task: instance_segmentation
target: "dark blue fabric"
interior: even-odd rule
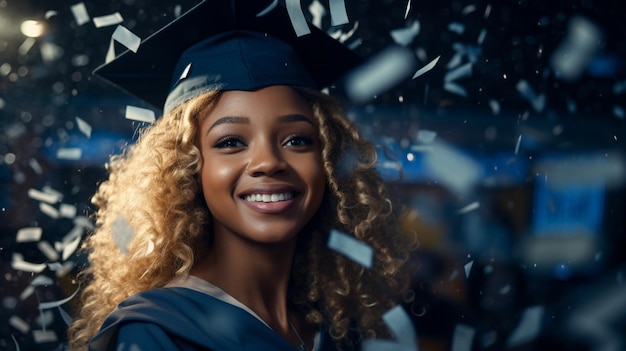
[[[93,337],[89,345],[89,351],[150,351],[251,350],[259,351],[272,350],[298,351],[282,337],[246,311],[201,292],[181,287],[174,287],[146,291],[133,296],[126,300],[106,318],[99,333]],[[321,350],[333,350],[335,345],[326,333],[322,333]]]

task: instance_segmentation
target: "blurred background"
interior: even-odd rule
[[[626,207],[625,200],[626,160],[626,28],[622,8],[613,2],[588,0],[556,1],[523,0],[485,1],[345,0],[347,23],[341,15],[342,0],[300,1],[305,17],[370,61],[329,91],[344,100],[350,117],[379,148],[379,170],[395,198],[404,229],[417,232],[421,246],[414,259],[421,264],[414,277],[415,301],[405,306],[414,323],[420,350],[626,350]],[[110,155],[121,152],[145,123],[127,114],[127,106],[139,107],[143,115],[159,111],[106,85],[90,73],[110,55],[124,51],[191,8],[197,1],[126,0],[92,1],[0,0],[0,321],[0,350],[65,350],[65,330],[74,312],[72,300],[79,288],[74,277],[87,260],[76,251],[82,237],[92,229],[90,197],[106,175],[104,165]]]

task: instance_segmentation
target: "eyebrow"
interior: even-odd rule
[[[227,116],[221,118],[214,122],[208,130],[207,133],[216,127],[222,124],[250,124],[250,120],[248,117],[232,116]],[[306,122],[314,126],[313,121],[308,117],[304,115],[298,114],[291,114],[278,117],[278,122],[283,123]]]

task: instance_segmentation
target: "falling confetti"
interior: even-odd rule
[[[525,309],[517,326],[507,341],[507,345],[510,347],[514,347],[523,343],[530,341],[538,336],[541,326],[544,313],[544,309],[543,306],[536,306]]]
[[[118,24],[122,23],[124,19],[123,18],[119,12],[117,12],[112,14],[104,16],[96,17],[93,18],[94,25],[98,28],[115,25]]]
[[[300,0],[286,0],[285,4],[294,30],[298,37],[306,35],[310,33],[310,28],[309,28],[301,6]]]
[[[480,209],[480,202],[476,201],[474,202],[469,204],[458,210],[457,209],[457,214],[464,214],[478,209],[479,207]]]
[[[71,6],[70,9],[78,26],[81,26],[87,23],[91,20],[86,8],[85,4],[82,2]]]
[[[369,269],[372,265],[373,253],[373,249],[368,245],[348,235],[337,230],[332,230],[329,237],[328,244],[329,248],[338,252],[365,267]]]
[[[414,79],[428,72],[434,68],[438,62],[441,56],[438,56],[426,65],[418,70],[414,75],[412,78]]]
[[[119,250],[123,253],[128,253],[128,246],[134,237],[135,235],[134,231],[131,226],[123,216],[118,215],[112,226],[112,233],[116,244]]]
[[[154,111],[147,109],[128,105],[126,108],[126,112],[125,115],[126,119],[149,123],[153,123],[156,119]]]
[[[257,12],[256,17],[262,17],[266,15],[276,8],[276,7],[278,4],[278,0],[274,0],[272,3],[258,13]]]
[[[416,20],[411,22],[409,26],[405,28],[396,29],[391,31],[390,34],[395,43],[402,46],[406,46],[410,44],[413,40],[420,32],[420,22]]]
[[[387,49],[377,55],[367,64],[358,68],[349,75],[347,79],[347,91],[351,99],[356,102],[364,102],[385,91],[398,83],[409,75],[415,65],[415,59],[413,53],[407,48],[394,46]]]
[[[570,19],[566,38],[554,52],[550,62],[552,67],[556,72],[559,78],[569,81],[573,81],[579,78],[586,67],[592,56],[599,48],[603,35],[601,29],[589,20],[581,16],[576,16]]]
[[[474,263],[474,261],[472,260],[464,265],[464,270],[466,278],[469,278],[470,273]]]
[[[452,343],[451,351],[471,351],[472,347],[473,340],[476,332],[475,328],[462,324],[457,324],[455,327],[453,336]]]
[[[71,160],[79,160],[82,156],[82,150],[79,148],[60,148],[57,152],[56,156],[58,159]]]
[[[35,242],[40,240],[42,235],[42,228],[38,227],[31,227],[27,228],[23,228],[18,231],[16,239],[16,242]]]
[[[342,25],[350,22],[349,21],[347,13],[345,4],[345,0],[329,0],[329,5],[331,17],[331,24],[334,26]]]
[[[82,119],[78,117],[76,117],[76,120],[78,128],[87,138],[90,138],[91,136],[92,131],[92,127],[86,122]]]

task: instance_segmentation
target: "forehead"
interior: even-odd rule
[[[212,119],[228,116],[236,116],[252,118],[266,118],[297,114],[306,116],[312,119],[313,115],[309,102],[295,90],[288,86],[272,86],[253,91],[243,91],[239,90],[227,91],[221,93],[218,99],[205,110],[205,118]]]

